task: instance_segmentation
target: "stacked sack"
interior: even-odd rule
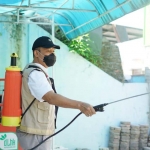
[[[130,122],[121,122],[120,127],[121,127],[120,142],[120,150],[129,150],[130,135]]]
[[[139,141],[140,131],[140,127],[139,126],[131,125],[130,136],[130,150],[139,150]]]
[[[139,150],[141,150],[145,147],[147,146],[148,142],[148,128],[150,128],[146,125],[140,125],[140,132],[139,145]]]
[[[121,129],[120,127],[119,127],[110,127],[109,135],[110,133],[109,140],[109,150],[119,150],[120,133]]]

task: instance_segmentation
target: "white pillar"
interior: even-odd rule
[[[150,14],[150,5],[149,5],[145,7],[144,10],[144,42],[147,59],[146,57],[146,65],[147,67],[145,69],[145,75],[146,81],[148,85],[148,87],[147,91],[150,92],[150,18],[149,20]],[[149,122],[149,126],[150,124],[150,93],[149,96],[149,117],[148,115]]]
[[[55,42],[55,28],[54,19],[54,15],[52,15],[52,40],[54,44]],[[55,137],[51,137],[53,138],[52,141],[53,141],[52,146],[52,150],[54,150],[55,142]],[[54,66],[52,66],[52,78],[54,78]]]

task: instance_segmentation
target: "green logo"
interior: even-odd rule
[[[6,134],[3,135],[2,134],[0,140],[4,140],[6,138]]]
[[[0,134],[0,150],[17,150],[18,148],[18,141],[17,137],[15,133],[10,133],[12,132],[8,133],[3,133],[5,132],[1,133]]]

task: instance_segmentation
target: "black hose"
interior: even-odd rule
[[[60,132],[62,131],[72,123],[78,116],[82,114],[81,111],[79,114],[75,116],[73,120],[68,123],[68,124],[61,129],[55,133],[48,137],[40,143],[34,147],[28,150],[33,150],[42,144],[50,138],[56,135]]]
[[[74,117],[74,119],[73,119],[65,126],[61,129],[55,133],[48,137],[44,140],[34,147],[28,150],[33,150],[42,144],[50,138],[56,135],[60,132],[64,130],[66,128],[78,117],[83,113],[81,111],[79,114]],[[103,103],[105,104],[101,104],[93,107],[97,113],[97,111],[103,112],[103,110],[104,112],[103,107],[109,104],[107,103]]]

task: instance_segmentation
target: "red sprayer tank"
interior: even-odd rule
[[[4,92],[3,102],[2,115],[2,125],[5,126],[18,126],[20,125],[21,109],[21,88],[22,76],[20,72],[21,70],[20,68],[16,66],[16,58],[18,57],[16,53],[12,53],[11,58],[11,66],[7,68],[6,69],[5,77]]]

